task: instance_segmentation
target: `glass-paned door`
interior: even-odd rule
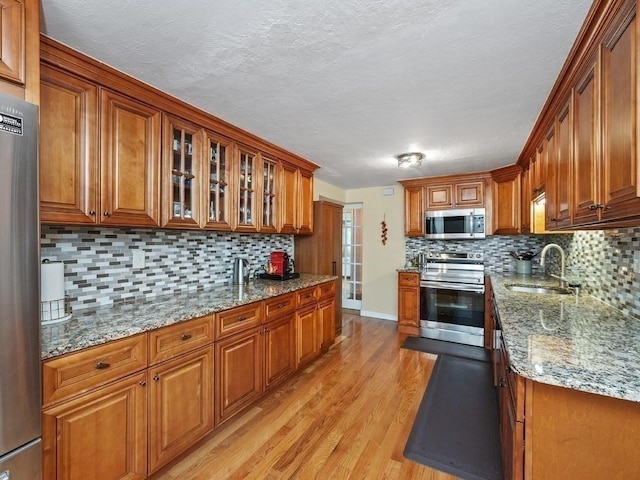
[[[257,226],[255,220],[255,179],[255,174],[258,155],[239,147],[238,154],[238,182],[239,186],[237,219],[238,219],[237,229],[247,231],[257,231]]]
[[[200,174],[202,165],[201,142],[201,136],[197,126],[168,117],[165,140],[167,148],[164,158],[166,176],[164,180],[166,189],[164,218],[163,225],[191,227],[199,227],[199,214],[201,198],[198,193],[202,187]]]
[[[225,227],[230,229],[229,216],[230,194],[229,185],[230,157],[232,150],[231,141],[209,134],[207,136],[209,178],[207,202],[208,216],[207,225],[217,228]]]
[[[260,231],[265,232],[277,232],[276,190],[277,176],[277,163],[262,156],[262,178],[261,193],[262,191],[261,218]]]
[[[363,215],[362,204],[346,204],[343,209],[342,236],[342,261],[343,265],[342,272],[342,290],[343,308],[360,310],[362,301],[362,265]]]

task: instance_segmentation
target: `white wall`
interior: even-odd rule
[[[345,190],[339,187],[330,184],[318,179],[314,178],[314,185],[313,200],[327,199],[335,201],[338,203],[345,203],[346,194]]]

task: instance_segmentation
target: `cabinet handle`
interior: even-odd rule
[[[336,276],[337,267],[337,263],[336,261],[332,261],[332,275]]]
[[[277,306],[278,309],[282,308],[286,305],[283,303],[279,303]]]
[[[87,213],[91,216],[95,216],[96,213],[95,210],[91,210]]]
[[[146,381],[141,381],[140,380],[139,385],[143,387],[146,386]]]
[[[192,335],[190,334],[184,334],[181,336],[181,340],[185,341],[191,339],[192,337]]]
[[[108,217],[110,216],[110,213],[108,211],[104,211],[106,212],[103,212],[103,216]]]
[[[100,370],[109,368],[111,366],[110,363],[102,362],[101,361],[95,364],[95,369],[96,369]]]
[[[499,381],[499,385],[502,389],[503,388],[507,386],[506,381],[504,378],[500,378]]]
[[[159,381],[159,376],[156,374],[153,378],[154,381]]]
[[[247,317],[245,316],[240,316],[239,318],[238,316],[238,321],[243,321],[247,319]]]
[[[589,206],[589,210],[607,209],[608,209],[608,207],[604,208],[606,207],[602,204],[594,204]]]

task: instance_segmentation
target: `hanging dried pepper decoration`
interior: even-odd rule
[[[385,219],[386,221],[386,216],[387,215],[383,216],[383,220],[381,223],[381,240],[383,245],[386,245],[387,241],[387,225]]]

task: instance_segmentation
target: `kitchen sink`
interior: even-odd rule
[[[571,290],[566,289],[558,287],[526,284],[508,284],[504,286],[509,290],[522,293],[547,294],[568,294],[572,293]]]

